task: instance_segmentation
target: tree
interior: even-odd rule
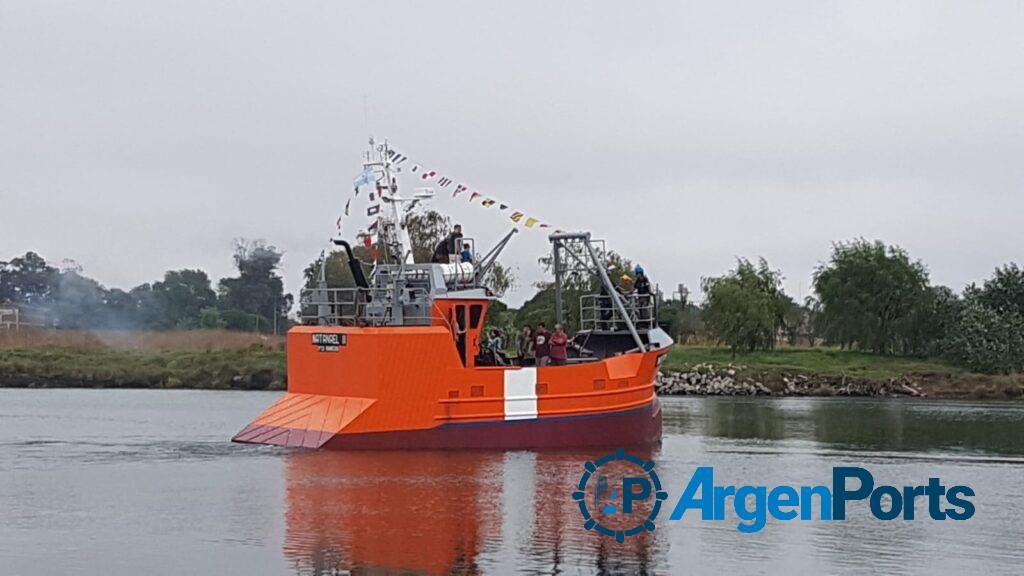
[[[218,284],[219,297],[218,302],[225,325],[228,329],[270,331],[276,326],[280,329],[287,327],[287,314],[293,304],[292,294],[285,294],[282,280],[278,273],[282,253],[275,247],[262,240],[251,240],[240,239],[236,241],[234,259],[239,275],[233,278],[224,278]]]
[[[820,266],[814,273],[814,287],[822,307],[821,320],[826,340],[842,347],[854,346],[881,354],[890,354],[902,351],[901,341],[906,339],[907,320],[927,301],[928,277],[926,269],[919,261],[912,261],[904,250],[878,242],[870,243],[862,239],[847,243],[834,244],[830,261]]]
[[[41,305],[47,303],[50,299],[59,282],[59,271],[48,264],[44,258],[34,252],[30,251],[23,256],[15,258],[7,262],[0,262],[0,302],[13,302],[31,305]]]
[[[980,298],[970,296],[962,308],[957,321],[951,328],[945,342],[946,353],[956,364],[974,371],[989,373],[1008,373],[1024,371],[1024,317],[1011,313],[1002,315],[994,309],[984,304]]]
[[[155,327],[188,329],[199,327],[203,309],[216,307],[217,298],[207,274],[201,270],[184,269],[175,271],[167,271],[162,281],[152,284],[152,291],[160,311],[158,319],[155,323]]]
[[[1007,373],[1024,371],[1024,272],[1014,263],[995,269],[992,279],[986,280],[982,287],[971,285],[965,291],[965,298],[955,311],[955,320],[946,322],[943,349],[947,356],[957,364],[972,370],[991,373]]]
[[[895,350],[900,354],[925,356],[942,354],[942,343],[952,326],[957,322],[963,304],[960,298],[950,289],[944,286],[929,286],[920,294],[919,299],[904,318],[900,319],[896,328],[898,338]]]
[[[680,344],[686,344],[703,331],[702,309],[698,306],[685,300],[677,300],[673,299],[662,302],[658,309],[658,324],[667,323],[670,335]]]
[[[510,268],[496,261],[487,271],[484,275],[481,283],[497,298],[502,298],[510,290],[514,288],[516,284],[516,279],[515,275]]]
[[[157,295],[154,293],[152,285],[148,283],[144,283],[131,289],[127,294],[131,301],[130,307],[133,311],[133,319],[135,324],[140,327],[153,328],[157,328],[162,325],[164,317],[162,308],[162,304]]]
[[[434,210],[426,210],[420,211],[414,210],[407,213],[403,219],[403,224],[407,229],[412,245],[413,254],[415,262],[430,262],[437,244],[451,232],[452,226],[450,218]]]
[[[806,315],[806,330],[809,346],[813,347],[816,346],[824,333],[824,324],[822,316],[822,306],[820,300],[812,296],[806,296],[804,303],[804,308]]]
[[[1011,263],[995,270],[991,279],[987,280],[981,289],[973,285],[967,288],[968,293],[977,297],[979,303],[993,310],[998,314],[1015,314],[1024,317],[1024,270],[1015,263]]]
[[[586,295],[595,295],[600,292],[602,280],[596,271],[588,270],[567,274],[562,280],[563,310],[565,329],[570,332],[580,329],[580,310],[581,298]],[[539,291],[519,309],[515,321],[520,325],[535,325],[543,321],[550,328],[556,321],[556,290],[553,282],[539,282],[534,285]],[[608,251],[604,256],[603,260],[607,273],[613,284],[618,282],[623,275],[632,275],[634,267],[630,260],[613,251]],[[539,263],[549,275],[553,273],[553,263],[551,254],[538,259]]]
[[[131,293],[115,288],[107,289],[104,298],[104,314],[100,324],[104,327],[115,329],[134,329],[140,327],[138,320],[139,311]]]
[[[51,309],[54,324],[63,328],[82,328],[105,327],[103,320],[107,318],[105,306],[105,300],[107,293],[104,287],[94,280],[82,275],[75,269],[68,269],[60,272],[58,285],[53,294]]]
[[[225,323],[218,308],[209,307],[201,310],[199,320],[199,327],[203,329],[217,329],[225,327]]]
[[[516,311],[514,323],[518,326],[535,326],[541,322],[550,328],[556,323],[555,304],[555,287],[550,282],[537,285],[538,291]],[[568,305],[566,309],[566,330],[572,332],[578,329],[578,306]]]
[[[711,336],[728,346],[734,355],[739,351],[749,351],[774,348],[777,333],[784,324],[784,317],[792,301],[782,290],[780,273],[771,269],[762,257],[756,267],[747,260],[740,258],[736,269],[721,277],[703,279],[702,286],[706,301],[703,318],[707,330]]]
[[[329,287],[338,288],[350,288],[355,287],[355,282],[348,264],[347,254],[343,249],[327,253],[323,253],[303,270],[304,282],[304,288],[309,289],[315,288],[320,276],[321,267],[326,265],[326,281]],[[372,250],[360,244],[352,248],[353,254],[363,265],[364,274],[369,278],[370,268],[367,263],[372,263]]]
[[[800,336],[808,333],[808,326],[810,315],[808,310],[794,301],[787,295],[782,295],[783,300],[782,307],[781,327],[786,337],[786,341],[790,346],[794,346],[798,344]]]

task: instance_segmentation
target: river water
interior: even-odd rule
[[[432,452],[328,453],[232,444],[227,439],[276,398],[279,393],[139,390],[0,390],[0,574],[165,574],[516,573],[817,574],[821,573],[1024,574],[1024,505],[1020,496],[1024,475],[1024,403],[860,400],[824,398],[664,398],[665,431],[662,446],[649,451],[670,497],[653,533],[628,538],[621,544],[583,529],[579,510],[569,496],[586,460],[601,456],[606,450],[563,452]],[[932,521],[922,509],[917,520],[880,521],[852,504],[847,521],[770,521],[761,532],[743,534],[731,509],[723,521],[703,521],[691,512],[678,521],[667,521],[668,514],[696,466],[714,466],[716,484],[830,484],[833,465],[865,466],[878,481],[895,485],[920,484],[937,475],[946,484],[967,484],[975,490],[976,515],[967,521]]]

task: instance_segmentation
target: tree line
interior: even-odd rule
[[[861,240],[834,244],[829,260],[818,266],[813,275],[814,295],[799,304],[783,291],[781,273],[772,269],[763,258],[756,264],[740,258],[736,267],[723,276],[703,279],[704,305],[695,310],[697,322],[686,329],[695,333],[699,331],[737,352],[772,349],[780,339],[794,343],[802,335],[810,345],[820,343],[883,355],[946,357],[958,365],[978,372],[1007,373],[1024,371],[1024,271],[1014,262],[998,268],[981,285],[971,284],[959,294],[945,286],[931,284],[926,266],[899,247]]]
[[[981,285],[971,284],[960,293],[931,283],[926,266],[899,247],[861,239],[834,244],[829,259],[817,267],[813,275],[814,295],[798,303],[783,291],[782,274],[761,258],[756,263],[741,258],[729,273],[701,280],[702,303],[691,302],[685,293],[662,299],[657,318],[679,340],[708,339],[729,347],[734,354],[772,349],[780,342],[829,345],[883,355],[944,357],[972,371],[1009,373],[1024,371],[1024,271],[1014,262],[998,268]],[[203,270],[187,269],[167,271],[162,279],[127,290],[107,289],[74,266],[53,267],[34,251],[0,264],[0,301],[22,305],[29,317],[45,325],[69,328],[120,328],[175,329],[214,328],[283,332],[292,322],[293,296],[285,293],[279,271],[282,252],[263,241],[238,240],[233,254],[237,275],[219,280],[215,288]],[[536,293],[517,310],[493,301],[487,324],[510,337],[523,326],[555,323],[555,290],[552,282],[536,283]],[[452,229],[450,220],[434,211],[407,214],[406,220],[417,261],[428,261],[434,245]],[[566,278],[564,288],[566,324],[569,331],[579,328],[579,297],[600,290],[596,274],[578,274]],[[329,286],[352,286],[351,275],[341,253],[323,254],[304,269],[305,287],[312,287],[324,265]],[[497,264],[485,282],[499,298],[516,283],[514,273]],[[605,256],[612,279],[632,273],[632,261],[611,251]],[[367,263],[374,258],[369,248],[359,245],[355,254]],[[549,258],[540,258],[541,266],[550,266]]]
[[[237,274],[220,280],[214,288],[206,272],[196,269],[168,270],[161,280],[142,284],[129,290],[105,287],[95,280],[84,275],[80,267],[71,262],[56,268],[34,251],[0,263],[0,303],[18,304],[24,322],[60,328],[107,329],[224,329],[266,332],[286,330],[290,324],[289,314],[294,298],[285,292],[279,269],[282,252],[263,241],[239,239],[235,244],[233,258]]]

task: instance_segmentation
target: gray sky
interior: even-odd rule
[[[827,257],[831,242],[861,236],[901,245],[928,265],[933,281],[956,288],[988,276],[996,265],[1024,259],[1024,8],[1021,2],[801,2],[517,3],[277,2],[1,2],[0,7],[0,260],[35,249],[51,261],[73,258],[101,283],[124,288],[160,278],[164,270],[199,266],[216,279],[231,273],[231,244],[234,237],[264,238],[285,251],[285,285],[297,291],[302,270],[331,236],[370,133],[389,138],[396,148],[451,176],[505,199],[563,229],[587,228],[645,267],[663,287],[725,272],[738,256],[763,257],[784,273],[790,294],[806,297],[813,267]],[[442,197],[434,206],[454,216],[482,244],[495,240],[510,227],[495,211]],[[506,262],[518,268],[521,286],[510,300],[518,305],[540,273],[534,261],[549,248],[543,233],[526,231],[508,248]]]

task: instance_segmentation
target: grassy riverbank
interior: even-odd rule
[[[962,374],[962,370],[937,360],[884,356],[821,347],[811,348],[800,347],[782,348],[771,351],[761,351],[738,355],[734,359],[727,348],[703,346],[674,346],[663,367],[670,370],[682,371],[696,364],[710,363],[721,367],[729,364],[740,365],[755,371],[797,372],[809,375],[842,375],[870,379],[887,379],[914,373],[925,373]]]
[[[285,389],[286,357],[283,338],[250,333],[215,331],[150,332],[130,331],[24,330],[0,336],[0,387],[98,387],[232,389]]]
[[[114,350],[82,351],[70,350],[6,349],[0,351],[0,387],[74,387],[240,389],[285,389],[286,359],[284,349],[244,349],[201,351],[148,351]]]
[[[699,364],[710,364],[720,368],[732,365],[740,375],[756,376],[760,380],[770,383],[797,376],[836,381],[886,382],[896,379],[907,379],[932,398],[1019,398],[1024,396],[1024,375],[988,375],[967,372],[940,360],[885,356],[822,347],[810,348],[801,347],[781,348],[767,352],[756,352],[738,355],[734,359],[728,349],[708,346],[674,346],[663,366],[664,370],[684,372]]]

